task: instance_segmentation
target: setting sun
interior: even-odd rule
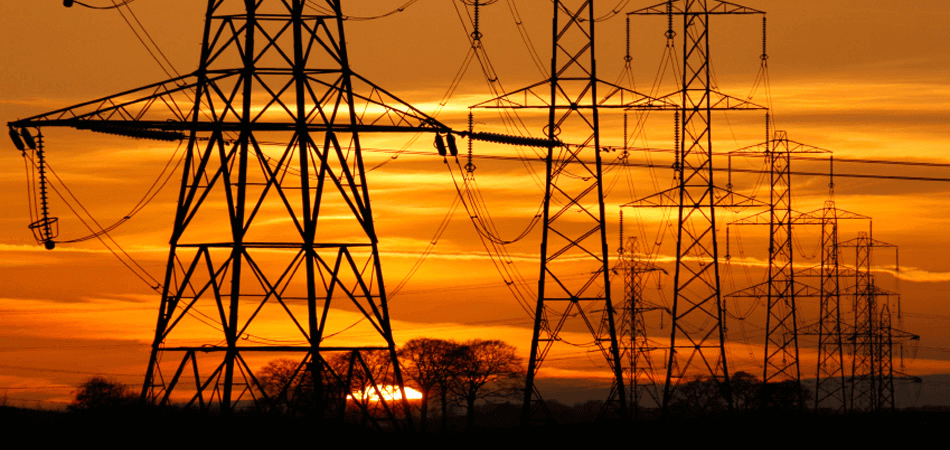
[[[379,396],[381,393],[387,403],[401,400],[402,398],[398,386],[390,385],[379,386],[378,390],[368,387],[362,392],[357,391],[352,394],[347,396],[347,400],[354,400],[361,403],[365,400],[367,402],[374,403],[379,401]],[[422,400],[422,393],[417,390],[410,387],[405,387],[406,397],[408,401],[418,400]]]

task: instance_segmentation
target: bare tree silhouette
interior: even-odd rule
[[[521,358],[516,355],[514,347],[499,340],[481,340],[477,339],[461,344],[454,354],[454,363],[455,369],[450,391],[466,406],[466,430],[473,430],[474,424],[475,402],[480,399],[495,398],[510,398],[520,396],[523,384],[524,372]]]
[[[418,338],[408,341],[399,351],[400,361],[406,375],[410,381],[414,383],[422,395],[420,410],[421,422],[420,427],[423,432],[427,427],[428,408],[433,391],[438,390],[441,402],[442,430],[446,428],[449,385],[456,371],[455,362],[460,345],[455,341],[427,338]]]

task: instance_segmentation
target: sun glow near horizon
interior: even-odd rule
[[[362,403],[376,403],[380,401],[381,397],[385,402],[389,403],[402,400],[402,394],[398,386],[394,385],[380,385],[375,387],[370,386],[361,391],[354,391],[347,396],[347,400],[353,400]],[[411,387],[404,387],[406,400],[410,401],[416,401],[420,400],[424,397],[421,392]]]

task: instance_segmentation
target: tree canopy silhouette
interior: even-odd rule
[[[286,358],[280,358],[269,362],[255,375],[265,394],[271,399],[271,406],[283,411],[294,410],[301,413],[310,409],[313,395],[313,383],[309,367],[299,361]]]
[[[454,354],[455,368],[450,389],[466,407],[466,429],[471,430],[474,425],[475,404],[477,400],[491,398],[509,398],[519,395],[524,376],[521,358],[517,356],[515,347],[498,340],[483,340],[477,339],[461,344]]]
[[[438,391],[441,404],[442,428],[446,428],[447,409],[450,384],[456,369],[455,359],[458,355],[459,344],[453,341],[428,338],[416,338],[405,343],[399,351],[400,362],[408,381],[412,382],[422,395],[420,410],[421,428],[424,432],[427,426],[428,408],[433,390]]]
[[[473,340],[462,343],[449,340],[426,338],[418,338],[409,341],[399,349],[398,355],[407,386],[416,388],[422,395],[420,407],[422,430],[426,427],[429,404],[432,396],[437,393],[441,401],[443,430],[447,425],[448,406],[453,403],[466,407],[466,428],[470,429],[474,426],[475,404],[482,399],[516,397],[523,385],[523,371],[521,358],[517,356],[515,347],[498,340]],[[315,379],[310,373],[313,365],[287,359],[272,360],[255,374],[263,391],[279,407],[283,404],[291,410],[297,402],[314,396],[313,383],[317,382],[325,393],[328,406],[334,403],[333,398],[343,400],[341,412],[347,409],[346,403],[358,407],[350,412],[360,414],[365,419],[381,413],[380,408],[400,408],[400,402],[392,398],[379,403],[378,396],[388,397],[396,393],[387,391],[394,388],[393,369],[389,352],[385,350],[365,350],[330,353],[320,365],[321,375]]]
[[[134,393],[122,384],[115,380],[99,376],[94,376],[79,386],[73,401],[67,408],[71,411],[99,411],[113,409],[134,404],[136,400]]]

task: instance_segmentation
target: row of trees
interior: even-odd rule
[[[473,429],[478,400],[484,399],[503,399],[520,396],[523,383],[523,369],[514,347],[497,340],[475,340],[461,343],[439,339],[422,338],[409,341],[397,351],[407,388],[415,389],[422,398],[410,396],[422,430],[426,430],[430,416],[441,416],[441,428],[446,431],[451,410],[455,405],[464,408],[466,429]],[[324,369],[316,379],[310,374],[310,364],[288,359],[273,360],[255,375],[274,406],[292,408],[295,412],[317,411],[346,411],[347,401],[361,404],[359,415],[364,418],[382,406],[373,395],[392,381],[391,359],[387,351],[343,352],[326,356]],[[801,410],[809,396],[808,389],[792,381],[764,384],[755,376],[741,371],[734,374],[730,380],[734,411],[741,414],[751,414],[766,408],[770,411],[796,412]],[[729,409],[716,380],[698,377],[682,384],[674,390],[670,406],[677,417],[699,417],[722,415]],[[94,376],[81,386],[69,411],[120,412],[137,404],[138,396],[115,380]],[[584,408],[599,412],[600,407],[598,401],[572,407],[562,407],[562,422],[566,423],[583,416],[592,419],[597,414],[584,414]],[[331,400],[318,409],[312,403],[315,398],[338,399],[336,404]],[[323,395],[313,392],[314,381],[322,385]],[[431,404],[437,405],[440,410],[430,412]],[[389,402],[389,407],[398,406],[398,402]],[[503,414],[511,413],[502,404]],[[347,381],[342,381],[341,374],[346,374]]]
[[[810,395],[808,389],[793,380],[763,384],[761,379],[747,372],[740,371],[733,374],[729,381],[734,410],[738,413],[753,413],[764,410],[772,412],[793,412],[803,410]],[[708,377],[697,377],[679,386],[674,390],[670,405],[675,414],[686,417],[699,417],[724,413],[729,409],[722,394],[720,383]]]
[[[437,394],[441,408],[442,428],[446,427],[447,409],[451,401],[465,406],[466,413],[466,428],[471,430],[474,425],[475,403],[481,399],[517,397],[522,389],[524,376],[521,359],[516,355],[514,347],[498,340],[475,340],[462,343],[441,339],[419,338],[407,342],[398,352],[407,381],[422,393],[420,412],[422,430],[427,426],[428,408],[432,395]]]
[[[427,338],[417,338],[409,341],[397,351],[406,387],[415,389],[421,394],[419,413],[422,430],[426,429],[430,412],[430,405],[435,402],[440,406],[442,427],[446,428],[450,407],[457,405],[465,408],[467,430],[473,427],[477,401],[483,399],[516,397],[520,392],[524,378],[521,358],[517,356],[514,347],[499,340],[473,340],[464,342]],[[321,385],[332,390],[334,385],[343,385],[365,409],[374,407],[376,390],[393,383],[391,359],[387,350],[338,353],[326,356]],[[255,375],[269,397],[287,404],[313,397],[313,378],[308,369],[301,362],[288,359],[279,359],[270,362]],[[323,405],[332,409],[333,405]],[[299,410],[299,404],[293,404]]]

